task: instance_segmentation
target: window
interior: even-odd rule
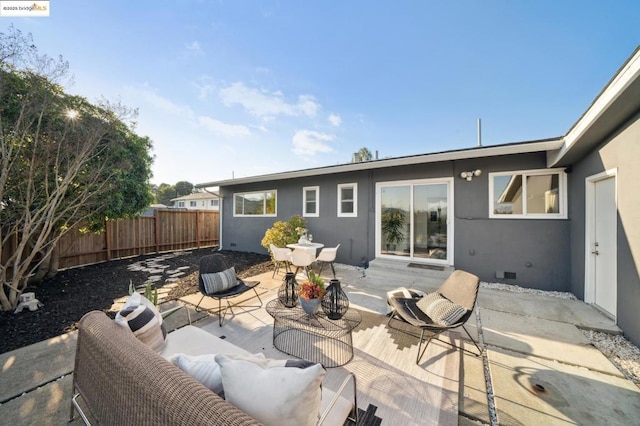
[[[190,207],[197,207],[196,202],[197,201],[190,201]]]
[[[357,183],[352,183],[348,184],[338,184],[338,211],[337,213],[338,217],[357,217]]]
[[[178,203],[178,207],[183,207],[181,208],[185,207],[185,202],[183,201],[179,201]]]
[[[319,186],[313,187],[303,187],[303,217],[319,217]]]
[[[210,203],[211,207],[219,207],[219,200],[217,199],[212,199]]]
[[[234,216],[276,216],[277,195],[277,191],[271,189],[271,191],[240,193],[234,194]]]
[[[567,219],[566,202],[566,173],[560,169],[550,169],[548,170],[536,170],[494,173],[489,173],[490,209],[490,218],[524,218],[547,219]]]

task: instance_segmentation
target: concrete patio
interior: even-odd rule
[[[447,356],[459,357],[458,407],[457,424],[597,424],[624,425],[635,424],[640,417],[640,389],[623,375],[602,353],[590,344],[580,329],[591,329],[614,333],[621,333],[614,323],[594,308],[579,301],[547,296],[481,288],[475,317],[467,323],[467,328],[486,350],[483,357],[476,357],[464,351],[449,351]],[[68,417],[76,333],[67,334],[0,355],[0,402],[0,416],[4,424],[21,425],[25,424],[56,425],[66,423]],[[366,271],[350,266],[336,265],[337,274],[353,305],[366,310],[386,314],[386,292],[397,287],[405,287],[428,291],[436,290],[446,273],[399,264],[374,261]],[[271,272],[258,277],[272,298],[282,276],[271,279]],[[207,329],[212,321],[205,318],[194,323]],[[474,351],[473,343],[463,341],[463,348]],[[394,424],[393,419],[385,415],[381,424]],[[242,310],[230,321],[242,321]],[[183,303],[193,303],[192,296],[184,299]],[[414,424],[430,424],[416,418]],[[411,349],[413,355],[417,349],[414,345]],[[486,392],[488,383],[492,391]],[[456,332],[451,337],[460,338]]]

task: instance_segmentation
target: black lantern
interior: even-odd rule
[[[337,320],[342,318],[347,311],[349,306],[349,301],[346,294],[341,287],[340,281],[336,279],[332,279],[329,286],[327,287],[326,292],[322,299],[322,309],[330,320]]]
[[[285,307],[290,308],[294,307],[298,304],[297,283],[295,278],[295,274],[291,272],[287,272],[283,281],[283,282],[278,291],[278,296],[279,300]]]

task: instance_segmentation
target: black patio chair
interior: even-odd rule
[[[390,297],[388,301],[393,310],[387,323],[390,327],[391,320],[395,317],[415,327],[420,329],[420,337],[416,361],[417,365],[426,351],[428,345],[434,338],[455,347],[455,345],[437,338],[438,335],[445,331],[462,327],[480,353],[475,356],[480,356],[483,352],[464,326],[468,319],[472,316],[476,303],[479,285],[479,280],[477,276],[461,270],[455,270],[447,279],[436,292],[450,301],[466,309],[466,313],[454,323],[449,325],[439,325],[423,311],[424,304],[420,304],[421,298],[414,298]],[[428,334],[425,342],[425,333]],[[425,343],[424,348],[421,347]]]
[[[252,289],[260,302],[259,306],[251,305],[242,305],[245,307],[261,307],[263,303],[256,289],[260,282],[258,281],[246,282],[241,279],[237,278],[237,284],[234,286],[223,291],[214,293],[207,293],[202,276],[204,274],[215,273],[224,271],[230,268],[222,254],[217,253],[211,255],[203,256],[200,260],[199,268],[198,285],[199,290],[202,296],[195,309],[197,312],[205,311],[209,311],[216,308],[206,309],[198,309],[205,297],[210,297],[218,301],[218,305],[219,325],[222,326],[228,309],[235,315],[229,299],[244,293]],[[222,300],[226,300],[226,306],[222,309]],[[237,302],[234,306],[239,305]]]

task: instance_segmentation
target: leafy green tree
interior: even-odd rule
[[[82,97],[68,95],[56,81],[66,75],[67,63],[39,55],[30,38],[11,28],[8,33],[0,33],[0,280],[0,308],[5,311],[15,308],[19,296],[26,287],[30,276],[43,277],[42,271],[51,272],[51,258],[57,242],[68,230],[79,224],[86,224],[87,230],[100,230],[106,221],[135,215],[148,206],[152,199],[148,184],[151,173],[151,141],[134,133],[125,121],[135,116],[135,112],[123,106],[102,101],[96,106]],[[12,49],[14,42],[28,47],[24,49]]]
[[[269,250],[271,243],[279,247],[284,247],[288,244],[296,243],[299,239],[300,235],[298,234],[297,229],[306,227],[304,218],[296,215],[291,217],[288,221],[277,221],[272,225],[274,226],[266,231],[261,243],[262,246]]]
[[[352,162],[360,162],[369,161],[373,159],[371,151],[367,148],[366,147],[362,147],[359,151],[355,153],[353,157]]]
[[[177,197],[175,186],[164,183],[162,183],[158,188],[156,195],[156,203],[163,204],[169,206],[173,204],[171,200]]]
[[[191,194],[193,190],[194,185],[191,183],[187,181],[180,181],[175,184],[175,186],[176,196],[179,197]]]

